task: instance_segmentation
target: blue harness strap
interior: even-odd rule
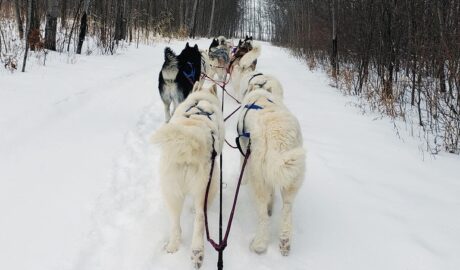
[[[183,75],[189,80],[192,85],[194,84],[195,80],[195,76],[196,74],[195,69],[192,63],[191,62],[187,62],[187,63],[191,69],[192,70],[188,73],[185,71],[183,71]]]
[[[255,103],[255,102],[251,104],[247,104],[243,107],[249,110],[251,109],[258,110],[262,109],[264,108],[256,104]]]

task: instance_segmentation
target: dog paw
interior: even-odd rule
[[[281,254],[284,256],[288,256],[290,251],[290,239],[288,238],[280,238],[279,246]]]
[[[197,250],[192,250],[192,254],[191,257],[192,263],[195,269],[199,269],[202,265],[204,256],[204,251],[203,249],[199,249]]]
[[[170,243],[169,241],[165,247],[166,252],[169,253],[174,253],[178,251],[179,250],[180,242],[178,241],[170,241]]]
[[[264,254],[267,250],[267,248],[268,244],[264,241],[259,240],[255,239],[253,239],[250,245],[250,249],[254,252],[258,254]]]

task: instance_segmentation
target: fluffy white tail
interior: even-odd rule
[[[302,147],[298,147],[291,150],[281,153],[277,151],[268,151],[267,156],[267,178],[274,184],[279,185],[283,187],[288,185],[295,181],[299,181],[303,176],[305,169],[305,159],[306,155],[305,151]]]

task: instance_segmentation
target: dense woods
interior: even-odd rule
[[[393,117],[401,117],[406,120],[417,119],[416,124],[422,127],[430,150],[436,153],[441,150],[459,153],[460,118],[460,0],[437,0],[433,1],[417,0],[365,0],[351,1],[331,0],[325,1],[303,0],[267,0],[271,23],[275,26],[271,38],[274,43],[291,48],[299,57],[305,58],[311,67],[320,64],[328,69],[337,86],[351,94],[363,96],[375,108]]]
[[[460,0],[356,0],[352,1],[334,0],[318,1],[312,0],[134,0],[0,0],[0,58],[4,67],[13,70],[17,68],[19,58],[23,57],[24,69],[27,55],[24,50],[45,52],[49,50],[79,54],[83,51],[89,54],[95,51],[104,54],[112,54],[124,43],[152,43],[158,36],[175,38],[224,36],[231,37],[241,37],[247,34],[261,40],[269,40],[278,45],[291,49],[296,56],[305,59],[310,68],[322,67],[328,70],[335,85],[349,94],[361,96],[374,109],[398,119],[403,119],[420,127],[423,132],[419,135],[427,141],[427,148],[436,153],[442,150],[459,153],[460,143]]]

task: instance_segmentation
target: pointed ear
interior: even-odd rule
[[[193,87],[192,92],[195,92],[200,91],[200,82],[198,81],[197,83],[196,81]]]
[[[213,95],[217,96],[217,88],[216,84],[214,84],[209,88],[209,93],[210,91]]]
[[[190,47],[189,44],[189,42],[186,43],[186,48]]]
[[[196,43],[194,47],[197,51],[198,49],[198,45]]]
[[[247,34],[245,38],[246,39],[248,39],[249,38]]]
[[[251,40],[253,40],[253,37],[251,36],[248,38]]]

